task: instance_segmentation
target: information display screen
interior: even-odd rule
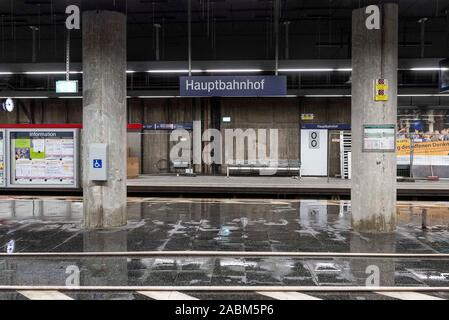
[[[440,92],[443,93],[449,92],[449,59],[445,59],[440,62],[440,74],[439,78],[440,88]]]
[[[5,148],[5,132],[1,130],[0,131],[0,187],[5,187],[6,182],[5,171],[5,166],[6,158],[5,160],[6,155]]]
[[[365,125],[363,133],[363,152],[396,152],[396,125]]]
[[[77,179],[77,130],[62,131],[52,130],[34,130],[29,131],[15,131],[9,132],[10,146],[10,176],[9,185],[32,186],[57,186],[76,187],[78,182]]]

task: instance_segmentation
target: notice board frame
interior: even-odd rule
[[[1,136],[0,140],[3,140],[2,146],[3,162],[3,169],[0,169],[1,170],[3,171],[3,183],[0,183],[0,188],[6,188],[7,184],[7,168],[8,160],[7,149],[6,147],[7,143],[6,134],[7,134],[5,129],[0,129],[0,136]]]
[[[80,163],[79,159],[80,151],[80,129],[57,129],[45,128],[27,129],[18,128],[14,129],[6,129],[6,138],[7,166],[6,164],[7,172],[7,181],[6,188],[25,189],[78,189],[80,186]],[[30,133],[33,132],[52,132],[59,133],[64,132],[73,134],[74,144],[74,157],[73,161],[74,182],[71,184],[17,184],[12,181],[12,172],[15,168],[15,164],[13,164],[15,157],[13,153],[11,138],[13,133]]]
[[[397,135],[396,125],[392,124],[364,124],[362,130],[363,134],[362,139],[362,152],[365,153],[396,153],[397,144],[396,133]],[[391,149],[370,149],[365,147],[365,140],[366,130],[369,129],[376,129],[393,130],[394,147]]]

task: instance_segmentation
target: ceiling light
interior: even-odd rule
[[[449,94],[398,94],[399,97],[449,97]]]
[[[179,96],[138,96],[137,98],[145,99],[149,99],[153,98],[157,99],[158,98],[179,98]]]
[[[277,71],[282,72],[331,72],[335,70],[336,69],[320,69],[322,68],[314,69],[301,69],[289,68],[287,69],[280,69]]]
[[[148,73],[189,73],[189,70],[187,69],[169,69],[167,70],[151,70],[145,71]],[[191,70],[192,73],[198,73],[202,72],[202,70]]]
[[[0,97],[0,99],[5,99],[9,98],[14,99],[47,99],[50,97],[44,96],[23,96],[21,97]]]
[[[445,71],[449,70],[449,68],[430,67],[426,67],[428,68],[411,68],[408,70],[413,71]]]
[[[63,75],[68,73],[65,71],[32,71],[30,72],[24,72],[24,74],[31,75]],[[80,74],[83,72],[81,71],[70,71],[70,74]]]
[[[252,73],[263,72],[263,70],[261,69],[207,69],[206,72],[211,73],[240,73],[238,72],[245,73]]]
[[[330,94],[328,95],[304,95],[304,97],[311,98],[330,98],[335,97],[333,98],[348,97],[352,97],[352,95],[334,95]]]

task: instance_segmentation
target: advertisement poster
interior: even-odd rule
[[[413,150],[413,165],[424,165],[445,166],[449,166],[449,141],[414,142],[413,149],[411,148],[412,143],[410,139],[402,139],[397,141],[397,146],[398,164],[405,165],[410,165],[411,159],[411,151]]]
[[[31,131],[29,132],[15,132],[11,133],[11,146],[14,157],[12,174],[11,176],[13,184],[26,185],[72,185],[76,183],[75,170],[75,165],[76,145],[74,132],[37,131],[35,132]]]

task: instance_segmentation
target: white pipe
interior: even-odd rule
[[[449,287],[386,287],[352,286],[77,286],[0,286],[0,291],[172,291],[223,292],[301,292],[449,292]]]

